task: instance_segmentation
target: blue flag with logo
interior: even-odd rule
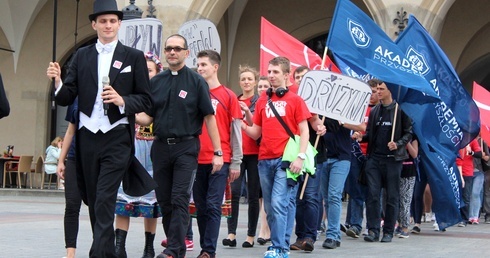
[[[423,77],[420,71],[420,68],[415,66],[404,54],[394,42],[381,30],[378,25],[356,6],[348,0],[339,0],[337,4],[329,34],[327,41],[327,45],[334,54],[337,62],[344,62],[344,69],[340,63],[339,66],[343,73],[350,74],[346,70],[347,66],[361,76],[368,74],[393,85],[409,88],[410,94],[398,94],[388,85],[394,96],[399,103],[405,102],[419,103],[423,103],[439,101],[439,97],[432,87]]]
[[[407,103],[401,103],[401,107],[407,115],[412,118],[414,133],[419,137],[424,155],[421,156],[421,165],[429,177],[429,182],[434,201],[433,206],[440,227],[450,226],[460,221],[459,203],[461,202],[457,185],[461,185],[459,175],[454,177],[454,173],[448,173],[448,168],[456,168],[455,161],[458,150],[466,145],[478,135],[480,126],[479,119],[479,110],[472,98],[464,88],[447,57],[425,29],[414,16],[410,16],[408,26],[396,41],[397,45],[405,51],[406,55],[411,61],[420,66],[427,66],[422,73],[441,98],[441,102],[418,105]],[[446,156],[446,165],[439,160]]]
[[[417,65],[424,68],[422,74],[431,85],[439,96],[442,102],[424,105],[423,110],[413,106],[413,113],[418,115],[411,119],[422,119],[421,123],[433,121],[434,117],[439,123],[441,128],[432,132],[426,132],[436,134],[436,140],[444,145],[447,143],[450,148],[455,152],[468,144],[478,135],[480,128],[480,115],[478,107],[470,95],[465,89],[460,81],[458,76],[450,62],[445,54],[434,40],[414,16],[411,15],[407,27],[399,37],[396,42],[400,49],[404,50],[408,59]],[[427,117],[421,118],[422,114]]]

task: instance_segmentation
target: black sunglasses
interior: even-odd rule
[[[183,48],[179,46],[171,47],[172,46],[168,46],[163,49],[167,52],[171,52],[173,50],[176,52],[181,52],[183,50],[187,50],[187,48]]]

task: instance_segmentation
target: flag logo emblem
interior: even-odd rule
[[[362,26],[358,23],[350,19],[349,19],[348,23],[349,31],[353,40],[355,45],[361,48],[365,48],[368,47],[371,42],[371,37],[367,34]]]
[[[417,72],[425,76],[430,70],[430,68],[424,56],[417,51],[411,46],[409,46],[407,52],[406,56],[408,60],[412,63],[412,70]]]

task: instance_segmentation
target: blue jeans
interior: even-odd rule
[[[352,226],[361,231],[362,227],[364,205],[367,195],[367,186],[363,185],[358,182],[361,166],[361,162],[353,155],[351,155],[351,161],[350,170],[347,179],[345,187],[346,191],[349,195],[348,207],[347,208],[346,224]]]
[[[289,238],[292,232],[292,222],[294,222],[295,210],[295,199],[298,186],[292,187],[287,185],[286,171],[281,168],[281,158],[275,159],[259,160],[258,164],[260,181],[263,197],[265,211],[267,214],[267,221],[270,226],[272,247],[278,249],[285,251],[289,251]]]
[[[193,195],[197,211],[197,220],[200,237],[200,245],[202,250],[212,255],[216,252],[217,241],[219,234],[222,211],[221,207],[222,205],[229,172],[229,163],[224,163],[221,170],[211,173],[212,169],[212,164],[199,164],[193,188]]]
[[[470,199],[470,206],[469,217],[472,218],[479,218],[480,210],[482,203],[482,198],[481,200],[484,181],[484,174],[480,171],[474,171],[472,193]]]
[[[323,163],[317,164],[315,177],[309,176],[306,185],[303,197],[304,198],[300,199],[301,190],[299,190],[297,194],[296,205],[296,224],[295,233],[298,239],[302,240],[306,238],[310,238],[316,241],[317,232],[318,226],[318,221],[312,218],[318,218],[319,212],[322,206],[319,202],[320,194],[320,184],[321,172],[319,172],[323,170]],[[302,189],[304,182],[302,182],[298,188]]]
[[[341,160],[334,158],[328,158],[326,162],[326,168],[323,175],[321,176],[322,192],[325,203],[325,208],[327,215],[328,221],[327,225],[326,238],[335,240],[341,242],[340,227],[340,219],[342,207],[342,195],[346,179],[349,173],[350,165],[350,160]]]

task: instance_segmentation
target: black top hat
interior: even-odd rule
[[[117,4],[115,0],[95,0],[94,4],[93,5],[93,9],[94,13],[89,15],[89,19],[92,21],[96,20],[97,16],[105,14],[116,14],[121,21],[123,18],[123,13],[117,9]]]

